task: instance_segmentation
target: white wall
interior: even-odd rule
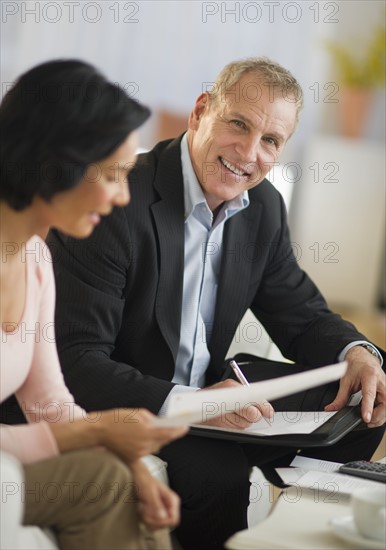
[[[384,149],[383,144],[368,140],[357,140],[328,135],[320,135],[312,138],[307,145],[303,165],[303,176],[297,184],[301,190],[298,194],[297,209],[298,215],[293,215],[292,232],[293,248],[301,266],[311,275],[327,298],[335,304],[368,308],[376,307],[379,297],[379,288],[385,238],[385,211],[386,197],[384,181]]]
[[[108,0],[95,1],[12,1],[2,0],[1,5],[1,48],[0,59],[2,91],[23,71],[46,59],[61,57],[78,57],[94,63],[111,79],[118,82],[153,109],[168,108],[181,113],[187,113],[207,82],[212,82],[224,64],[234,59],[252,55],[268,55],[289,68],[298,78],[305,91],[305,109],[297,132],[288,145],[282,163],[295,163],[304,168],[309,142],[321,132],[336,133],[335,104],[328,103],[328,85],[332,80],[331,64],[324,47],[325,39],[349,40],[356,49],[371,34],[374,23],[384,19],[384,2],[375,0],[297,1],[217,2],[185,1],[140,1],[132,2]],[[313,182],[304,175],[308,167],[295,185],[290,224],[300,234],[307,234],[307,226],[301,223],[302,213],[307,206],[301,198],[309,195],[303,190]],[[373,105],[365,137],[384,144],[384,90]],[[153,142],[153,119],[142,129],[142,146],[149,147]],[[343,212],[347,223],[356,223],[363,213],[347,211],[342,204],[339,214]],[[364,234],[368,231],[366,221],[362,220]],[[382,252],[383,241],[375,244]],[[334,240],[339,241],[341,236],[336,232]],[[314,275],[317,283],[319,275],[317,269]],[[339,215],[329,210],[328,216]],[[335,217],[335,228],[340,225]]]

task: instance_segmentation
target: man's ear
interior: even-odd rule
[[[209,104],[210,100],[208,92],[203,92],[197,99],[194,107],[192,111],[189,116],[188,123],[188,128],[191,130],[197,130],[201,119],[203,114],[206,113],[209,108]]]

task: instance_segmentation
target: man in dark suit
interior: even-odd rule
[[[331,449],[317,449],[315,455],[336,460],[369,459],[382,436],[385,419],[385,377],[380,353],[351,325],[330,311],[316,286],[298,266],[292,253],[283,199],[265,177],[295,129],[302,102],[301,88],[289,72],[266,59],[252,59],[228,65],[220,74],[211,93],[201,93],[190,116],[187,134],[177,139],[160,143],[150,152],[141,156],[130,174],[131,204],[103,220],[90,238],[79,242],[52,231],[49,238],[57,280],[57,340],[65,379],[77,402],[88,410],[118,407],[146,407],[153,412],[163,414],[171,394],[210,386],[223,387],[237,383],[224,379],[224,360],[235,330],[248,307],[257,316],[286,357],[309,369],[345,358],[350,366],[339,387],[311,402],[315,408],[339,409],[346,404],[351,393],[363,389],[362,417],[370,428],[352,433]],[[240,445],[230,442],[190,436],[163,449],[171,485],[182,499],[181,524],[176,533],[184,549],[219,548],[232,533],[245,527],[249,492],[248,475],[252,463],[266,469],[279,460],[288,463],[297,449]],[[211,421],[211,425],[245,427],[272,412],[271,406],[256,405],[238,414],[231,413]],[[266,365],[254,379],[279,374],[273,367],[267,376]]]

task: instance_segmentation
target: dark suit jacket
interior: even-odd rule
[[[89,239],[78,241],[53,231],[48,239],[54,261],[57,289],[56,329],[58,347],[65,379],[77,402],[89,410],[116,407],[145,407],[157,413],[171,388],[180,330],[184,257],[184,201],[179,139],[159,143],[151,152],[140,156],[137,165],[130,175],[131,203],[123,209],[115,209],[112,215],[102,221]],[[323,298],[314,284],[298,266],[292,252],[282,196],[265,180],[249,192],[250,206],[225,224],[221,272],[213,330],[209,344],[211,362],[207,372],[207,384],[217,381],[222,377],[224,358],[239,322],[249,306],[264,325],[285,356],[303,365],[318,366],[335,361],[340,350],[351,341],[364,338],[354,327],[329,311]]]

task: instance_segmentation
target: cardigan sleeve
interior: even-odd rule
[[[30,272],[28,276],[26,308],[24,319],[28,318],[30,325],[34,326],[35,332],[31,353],[26,353],[28,346],[22,338],[13,346],[8,368],[12,368],[11,363],[15,364],[30,361],[25,380],[20,387],[13,390],[28,421],[28,425],[14,426],[1,426],[1,448],[17,457],[23,463],[34,462],[58,454],[58,447],[49,426],[50,422],[71,422],[82,416],[83,410],[74,403],[74,398],[65,385],[59,362],[56,346],[54,320],[55,298],[55,285],[51,259],[46,246],[43,254],[34,259],[28,259]],[[37,243],[44,247],[46,243],[35,237]]]
[[[0,445],[1,449],[11,454],[19,459],[22,463],[26,464],[43,460],[52,456],[59,454],[58,448],[54,437],[47,422],[39,422],[39,423],[16,426],[0,425]]]

